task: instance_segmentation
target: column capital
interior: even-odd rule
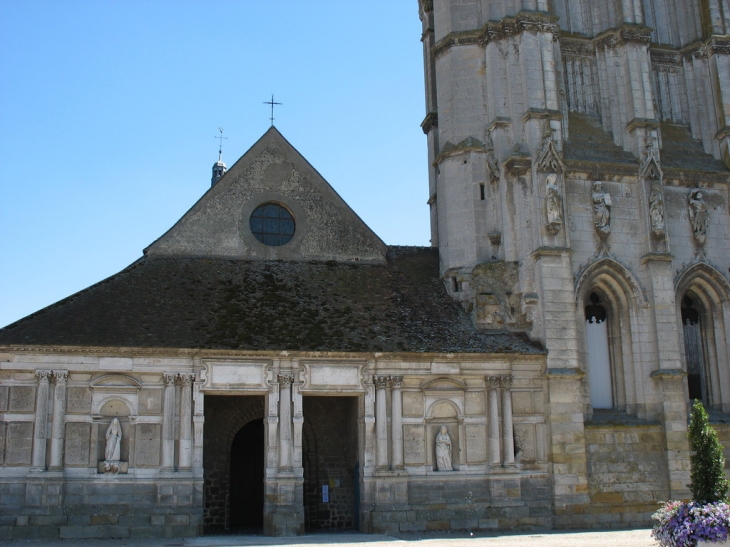
[[[180,373],[178,376],[180,380],[184,386],[190,386],[195,380],[195,374],[189,373]]]
[[[390,377],[385,375],[375,375],[377,376],[373,376],[373,382],[376,386],[377,388],[382,389],[388,387]]]
[[[403,382],[403,376],[389,376],[389,382],[391,387],[395,388],[399,388],[402,386]]]
[[[170,373],[164,372],[163,374],[162,372],[163,380],[166,386],[173,386],[179,374],[175,373]]]
[[[50,370],[36,370],[35,373],[36,378],[40,381],[44,381],[48,382],[51,375],[52,375],[52,371]]]
[[[511,375],[507,375],[499,377],[499,383],[501,388],[504,389],[509,389],[512,387],[513,383],[513,376]]]
[[[57,384],[58,383],[66,383],[68,379],[69,375],[69,372],[65,370],[53,370],[52,374]]]
[[[291,386],[294,381],[294,376],[292,375],[277,375],[277,380],[281,388],[282,387],[291,387]]]
[[[501,376],[486,376],[485,378],[485,382],[487,386],[491,389],[498,389],[501,385]]]

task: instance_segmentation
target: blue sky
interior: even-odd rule
[[[223,160],[230,166],[269,128],[267,101],[273,92],[282,105],[275,110],[275,125],[387,244],[429,245],[426,139],[419,126],[425,114],[420,29],[416,0],[372,0],[365,3],[348,0],[192,1],[134,0],[116,1],[0,0],[0,321],[1,327],[116,273],[141,256],[142,250],[172,225],[210,186],[210,168],[217,159],[217,127],[224,127]]]

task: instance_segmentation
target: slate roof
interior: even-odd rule
[[[542,347],[521,334],[493,333],[476,330],[462,308],[446,292],[438,274],[438,251],[429,248],[390,249],[386,264],[376,265],[318,262],[249,261],[221,259],[144,257],[120,273],[0,330],[0,345],[23,345],[166,348],[197,349],[384,352],[455,352],[478,353],[503,352],[543,353]]]

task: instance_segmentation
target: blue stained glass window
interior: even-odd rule
[[[249,223],[251,231],[256,238],[262,243],[269,246],[278,246],[286,244],[292,239],[295,232],[295,223],[294,219],[289,211],[281,205],[274,203],[266,203],[256,208],[251,215]]]

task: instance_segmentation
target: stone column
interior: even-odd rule
[[[52,371],[46,370],[38,370],[35,374],[38,381],[36,404],[36,415],[34,431],[34,439],[32,461],[32,467],[36,470],[41,470],[45,469],[46,462],[48,402],[49,392],[49,377]]]
[[[500,376],[487,376],[485,380],[489,389],[488,394],[488,463],[491,465],[499,465],[501,461],[500,451],[499,396],[498,391],[500,384]]]
[[[180,374],[180,379],[182,383],[181,398],[180,427],[179,454],[178,469],[190,469],[192,464],[192,384],[195,378],[194,374]]]
[[[55,380],[56,385],[54,397],[53,416],[51,442],[51,454],[50,467],[53,469],[61,469],[63,465],[64,429],[65,423],[66,401],[66,392],[67,380],[69,375],[68,371],[53,371],[53,375]]]
[[[291,393],[291,385],[294,380],[293,375],[278,375],[277,378],[280,389],[279,414],[279,466],[282,468],[291,468],[292,438]]]
[[[402,399],[401,388],[403,381],[403,376],[391,376],[390,381],[392,389],[391,396],[391,427],[392,431],[391,436],[391,451],[392,449],[391,463],[394,468],[403,468],[403,439],[402,416]]]
[[[204,382],[196,381],[193,385],[193,400],[194,404],[193,427],[193,465],[197,473],[202,471],[203,459],[203,446],[204,412],[204,394],[200,389]]]
[[[376,452],[376,467],[388,467],[388,439],[387,416],[386,389],[388,382],[388,376],[374,376],[373,380],[376,386],[376,437],[377,441]]]
[[[512,414],[512,404],[511,389],[513,382],[513,377],[511,376],[502,376],[500,379],[500,385],[502,389],[502,436],[503,458],[502,462],[504,466],[515,466],[514,453],[514,436]]]
[[[174,423],[175,411],[174,407],[175,403],[175,381],[178,374],[172,373],[163,373],[163,379],[165,384],[164,393],[163,424],[162,447],[162,469],[170,469],[174,468]]]

